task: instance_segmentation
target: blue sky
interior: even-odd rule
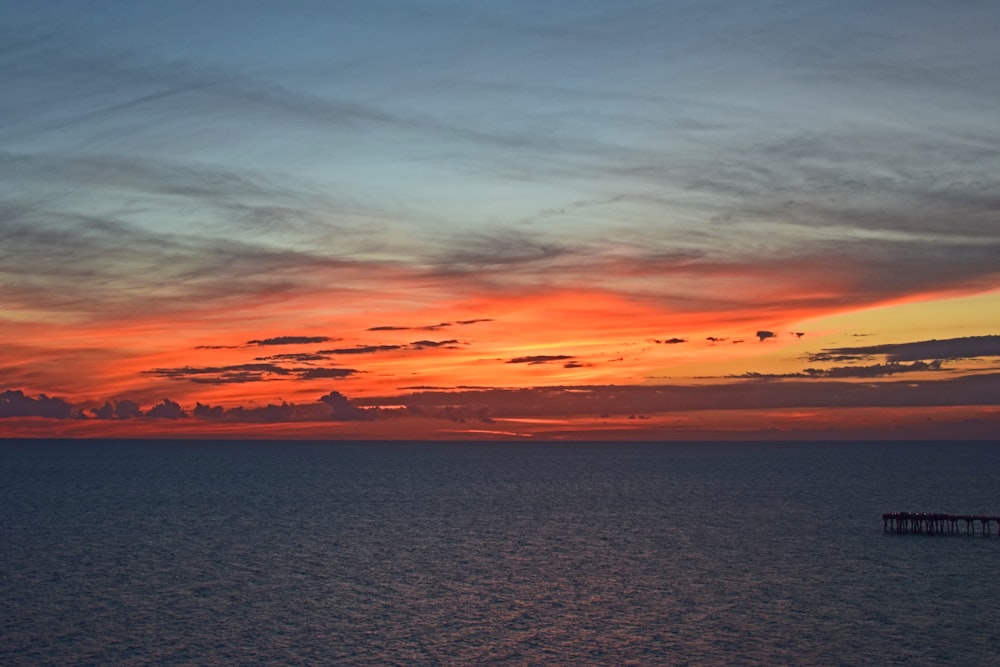
[[[732,236],[762,223],[788,225],[788,246],[799,242],[782,213],[795,206],[824,228],[855,227],[858,233],[897,237],[939,222],[862,218],[873,207],[902,216],[923,208],[933,188],[967,206],[979,206],[995,163],[998,47],[994,44],[1000,13],[993,3],[714,2],[532,3],[222,3],[47,2],[9,4],[2,72],[6,86],[4,152],[59,160],[107,158],[156,162],[159,167],[198,166],[254,176],[297,191],[289,197],[321,196],[346,227],[378,221],[386,226],[386,244],[396,252],[428,253],[393,235],[412,223],[424,226],[428,244],[443,245],[455,229],[520,228],[542,237],[568,232],[600,240],[611,226],[631,238],[668,225],[684,245],[735,245]],[[947,236],[991,231],[990,220],[957,220]]]

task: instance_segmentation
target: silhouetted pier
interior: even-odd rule
[[[882,515],[883,520],[884,532],[931,535],[940,534],[960,534],[964,526],[964,532],[968,535],[980,533],[984,536],[991,536],[991,524],[995,522],[998,528],[998,535],[1000,535],[1000,516],[972,515],[959,515],[936,513],[910,512],[889,512]],[[965,523],[960,528],[960,522]]]

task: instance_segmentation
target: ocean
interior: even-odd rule
[[[81,441],[0,441],[0,664],[5,665],[815,665],[980,665],[1000,663],[1000,537],[994,536],[885,534],[880,515],[887,510],[1000,514],[1000,443],[433,443]]]

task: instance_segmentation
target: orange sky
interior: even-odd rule
[[[265,327],[233,331],[231,322],[248,320],[237,312],[198,312],[186,319],[139,314],[103,325],[50,325],[44,329],[21,324],[23,341],[7,348],[6,370],[28,397],[42,393],[69,401],[86,420],[0,420],[4,435],[99,435],[306,437],[446,437],[641,438],[696,437],[699,433],[738,438],[767,434],[770,428],[825,437],[888,433],[887,426],[926,414],[925,398],[912,405],[866,406],[863,398],[849,409],[809,399],[804,417],[793,419],[800,385],[835,387],[834,382],[909,386],[902,378],[929,385],[995,371],[997,359],[959,351],[935,367],[911,367],[917,358],[899,361],[890,373],[887,354],[862,350],[863,357],[847,363],[833,358],[810,363],[809,354],[909,342],[892,329],[882,334],[867,328],[872,323],[947,316],[953,328],[935,327],[956,346],[979,339],[996,349],[991,310],[1000,304],[999,293],[881,306],[853,312],[805,313],[755,320],[752,312],[673,313],[649,303],[598,292],[569,292],[531,297],[504,298],[362,314],[325,308],[320,299],[266,307]],[[378,420],[330,423],[326,414],[284,415],[271,424],[236,416],[206,421],[193,415],[194,404],[249,409],[284,403],[310,407],[331,390],[345,395],[361,408],[386,407]],[[968,423],[996,424],[997,412],[987,393],[974,405],[956,389],[954,402],[939,396],[942,424],[954,423],[957,432],[975,433]],[[132,399],[146,412],[165,398],[181,405],[185,419],[93,419],[103,403]],[[566,397],[609,386],[637,388],[635,414],[625,404],[567,402]],[[782,395],[762,406],[743,408],[742,399],[724,399],[719,387],[763,382]],[[686,387],[694,403],[678,409],[675,399],[645,396],[641,388]],[[280,313],[318,323],[310,328],[280,329],[270,322]],[[479,395],[490,387],[505,391],[502,405]],[[950,354],[943,349],[917,356],[926,364]],[[824,375],[817,371],[871,368],[875,371]],[[544,394],[543,387],[553,387],[560,400]],[[775,335],[760,339],[761,330]]]

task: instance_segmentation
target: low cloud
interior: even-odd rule
[[[318,421],[366,421],[374,419],[384,412],[379,408],[359,408],[343,395],[334,391],[309,404],[283,403],[279,405],[270,404],[262,407],[249,407],[239,406],[227,409],[220,406],[211,406],[197,403],[191,414],[196,418],[208,421],[219,421],[243,423],[276,423]]]
[[[10,390],[0,393],[0,418],[11,417],[42,417],[56,419],[88,419],[87,412],[96,420],[125,420],[142,417],[157,419],[176,419],[186,417],[186,413],[177,402],[165,398],[159,403],[144,413],[136,402],[130,400],[106,401],[101,407],[85,410],[75,407],[63,399],[50,397],[42,393],[36,398],[28,396],[19,390]]]
[[[36,399],[26,395],[21,390],[8,390],[0,394],[0,418],[7,417],[44,417],[62,419],[73,416],[73,407],[60,398],[51,398],[42,393]]]
[[[319,401],[330,409],[331,419],[338,421],[355,421],[366,420],[370,418],[371,413],[356,407],[343,394],[333,391],[328,394],[320,398]]]
[[[220,406],[208,406],[197,403],[192,413],[195,418],[207,421],[220,421],[244,423],[276,423],[309,420],[318,421],[324,419],[324,412],[318,405],[311,412],[301,406],[284,403],[280,405],[269,405],[261,407],[248,408],[242,406],[226,409]]]
[[[684,343],[688,342],[687,339],[680,338],[674,337],[675,338],[663,339],[650,339],[650,343],[651,342],[658,344],[666,344],[671,345]]]
[[[179,404],[169,399],[164,398],[161,403],[157,404],[146,413],[146,417],[162,419],[178,419],[188,416]]]
[[[97,419],[112,419],[114,416],[114,408],[108,401],[100,408],[95,408],[90,410],[91,414]]]
[[[410,416],[440,419],[445,419],[457,423],[464,423],[472,421],[486,423],[495,423],[490,414],[490,408],[485,405],[454,405],[432,406],[409,405],[406,410],[406,414]]]
[[[775,337],[776,335],[773,331],[761,330],[757,331],[755,335],[758,337],[759,341],[763,342],[764,340]]]
[[[343,394],[333,391],[308,404],[285,403],[260,407],[239,406],[228,408],[197,403],[189,413],[176,401],[165,398],[144,412],[136,402],[130,400],[106,401],[102,406],[84,411],[59,398],[52,398],[42,394],[36,398],[28,396],[18,389],[0,392],[0,418],[17,417],[42,417],[54,419],[109,420],[147,419],[156,420],[198,419],[202,420],[255,423],[270,423],[316,421],[363,421],[398,415],[400,411],[374,407],[358,407]]]
[[[133,401],[129,400],[116,401],[115,408],[115,416],[119,419],[129,419],[143,416],[139,405]]]
[[[139,417],[143,415],[142,411],[137,403],[129,400],[120,400],[113,404],[109,401],[99,408],[92,408],[88,411],[95,419],[104,420],[116,419],[123,420]]]

